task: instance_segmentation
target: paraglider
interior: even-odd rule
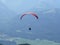
[[[32,12],[26,12],[28,13],[24,13],[20,18],[21,19],[26,15],[32,14],[31,15],[37,18],[35,19],[38,19],[38,17],[36,13]]]
[[[21,15],[23,16],[20,17],[21,21],[23,17],[27,15],[31,15],[35,17],[37,20],[38,18],[38,17],[36,13],[32,12],[27,12]],[[28,30],[31,30],[31,27],[29,27]]]
[[[31,28],[28,29],[31,30]]]

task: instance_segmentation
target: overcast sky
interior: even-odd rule
[[[44,9],[51,8],[60,8],[59,4],[60,6],[60,0],[48,0],[50,1],[46,0],[0,0],[0,1],[10,9],[13,11],[17,12],[21,12],[26,11],[30,9],[35,7],[36,8],[40,8]]]

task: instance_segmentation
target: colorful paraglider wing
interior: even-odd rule
[[[24,14],[19,18],[21,19],[26,15],[30,14],[36,17],[37,20],[38,18],[37,14],[36,14],[33,12],[28,12]]]
[[[24,14],[19,18],[22,19],[23,17],[23,16],[27,15],[25,14]]]

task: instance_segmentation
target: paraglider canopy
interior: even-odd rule
[[[26,15],[30,14],[35,17],[36,17],[37,20],[38,18],[38,17],[36,13],[32,12],[27,12],[23,14],[22,15],[20,18],[21,19]]]

